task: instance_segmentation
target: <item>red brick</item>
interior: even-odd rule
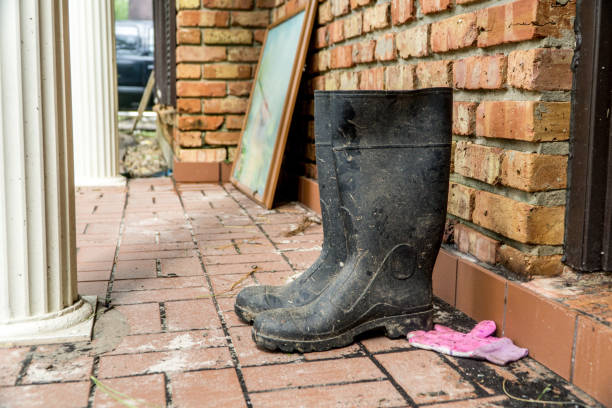
[[[43,407],[83,407],[88,405],[88,398],[91,381],[85,381],[81,382],[61,383],[39,384],[26,386],[2,387],[2,400],[3,408]]]
[[[127,322],[129,326],[129,334],[133,335],[147,333],[155,333],[161,331],[161,322],[158,304],[149,303],[147,304],[140,304],[117,306],[115,308]]]
[[[354,64],[352,58],[352,47],[353,46],[349,45],[342,46],[336,47],[331,50],[330,65],[331,68],[351,68]]]
[[[327,23],[333,20],[333,16],[331,12],[331,0],[326,0],[326,1],[320,4],[317,10],[317,20],[320,25],[322,25]]]
[[[315,32],[315,48],[320,49],[328,46],[329,35],[328,33],[327,26],[323,26],[325,27],[319,27]]]
[[[506,56],[502,54],[491,56],[475,56],[455,61],[453,68],[453,80],[455,88],[476,90],[477,89],[502,89],[506,81]]]
[[[231,96],[230,97],[209,99],[204,100],[203,112],[208,114],[229,113],[245,113],[248,101],[248,100],[244,98],[239,98]]]
[[[472,135],[475,131],[476,115],[477,103],[469,102],[454,102],[453,107],[453,133],[459,135]]]
[[[456,16],[440,21],[431,24],[431,47],[434,52],[444,52],[469,47],[475,44],[478,33],[476,22],[476,13],[469,13]]]
[[[411,90],[416,88],[416,67],[413,65],[399,65],[395,66],[386,67],[386,78],[385,82],[387,90]]]
[[[178,10],[191,9],[199,9],[200,7],[200,0],[177,0],[176,3],[176,7]]]
[[[369,5],[372,1],[373,0],[350,0],[350,5],[353,10],[363,6]]]
[[[452,306],[455,305],[456,279],[457,271],[457,257],[442,249],[438,253],[432,276],[432,284],[433,294]]]
[[[376,42],[373,40],[367,40],[359,43],[355,43],[353,46],[353,53],[352,51],[353,58],[354,63],[366,63],[374,61],[374,53]]]
[[[464,176],[482,181],[493,185],[498,184],[501,180],[501,161],[504,149],[495,147],[490,147],[462,141],[457,143],[454,162],[455,172]]]
[[[192,407],[211,408],[215,406],[220,407],[235,407],[246,405],[244,400],[242,390],[236,372],[233,368],[217,370],[208,370],[193,372],[177,373],[173,373],[171,377],[173,401],[176,406],[185,407]]]
[[[130,399],[125,401],[142,401],[143,405],[154,406],[163,406],[166,402],[166,388],[163,374],[155,374],[142,376],[108,379],[104,380],[104,385],[125,395],[129,395]],[[107,407],[116,406],[117,402],[109,393],[103,391],[102,387],[96,387],[94,406],[99,407]]]
[[[256,7],[259,8],[272,8],[276,7],[277,0],[257,0],[256,3]]]
[[[243,124],[244,119],[244,115],[227,115],[226,117],[225,124],[227,129],[231,129],[233,130],[237,129],[241,129]]]
[[[362,34],[363,20],[363,16],[362,12],[355,12],[348,17],[343,20],[344,26],[344,35],[347,39],[359,36]]]
[[[477,231],[462,224],[456,224],[454,228],[454,239],[459,250],[465,253],[469,253],[481,261],[493,265],[496,263],[496,256],[497,250],[500,246],[500,242],[489,237]]]
[[[388,27],[390,25],[389,16],[389,3],[380,3],[373,7],[369,8],[364,11],[363,20],[363,32],[367,33],[371,31]]]
[[[243,47],[237,46],[239,47],[230,47],[228,50],[228,61],[237,62],[257,62],[259,59],[261,47],[257,46],[253,46]]]
[[[248,96],[250,93],[252,85],[252,81],[237,81],[235,82],[229,82],[228,85],[230,95],[239,96]]]
[[[415,18],[415,11],[414,0],[391,0],[391,19],[393,25],[400,25],[412,20]]]
[[[230,45],[239,44],[251,44],[253,41],[253,35],[250,30],[246,29],[230,28],[232,29],[203,29],[203,42],[206,44],[218,44],[222,45],[226,44]]]
[[[350,10],[350,5],[349,0],[328,0],[331,1],[331,12],[334,17],[342,16],[343,15],[347,14]]]
[[[22,366],[22,362],[25,360],[30,348],[20,347],[22,348],[0,349],[0,365],[4,368],[0,373],[0,386],[10,386],[14,385],[19,375],[20,370]]]
[[[424,14],[434,13],[446,10],[452,7],[452,4],[450,0],[420,0],[421,10]]]
[[[441,61],[422,62],[417,64],[416,72],[419,83],[419,88],[442,87],[452,87],[452,61],[446,60],[439,60]]]
[[[231,11],[231,21],[233,26],[252,27],[267,27],[269,23],[269,13],[266,9],[266,11]]]
[[[325,90],[325,75],[320,75],[314,78],[313,77],[312,84],[313,90]]]
[[[360,78],[359,85],[359,90],[383,90],[385,81],[384,74],[384,67],[377,67],[366,70],[359,71]]]
[[[251,77],[251,69],[250,65],[230,64],[211,64],[204,66],[204,72],[203,77],[209,79],[242,79]]]
[[[253,0],[202,0],[202,6],[206,8],[234,9],[251,9],[253,6]]]
[[[429,55],[429,50],[428,46],[429,38],[429,27],[431,26],[426,24],[407,29],[396,34],[396,46],[400,57],[404,58],[415,57],[421,57]]]
[[[472,219],[472,214],[474,207],[475,189],[453,182],[449,183],[448,204],[447,209],[448,213],[469,221]]]
[[[198,147],[202,146],[202,141],[201,132],[197,131],[190,131],[186,132],[182,131],[178,131],[176,135],[176,139],[179,145],[183,147]]]
[[[177,63],[184,62],[203,62],[222,61],[226,59],[226,47],[188,46],[178,46],[176,49],[176,55]]]
[[[357,90],[359,86],[359,76],[358,72],[352,71],[347,71],[340,73],[340,85],[339,89],[344,90]],[[310,178],[316,178],[315,176]]]
[[[546,275],[550,276],[559,275],[563,269],[563,265],[561,262],[562,255],[554,255],[542,256],[525,253],[508,245],[501,245],[497,253],[497,262],[504,267],[518,275],[526,277],[531,277],[537,275]]]
[[[218,132],[206,132],[205,137],[205,143],[209,145],[237,145],[240,139],[240,132],[216,131]]]
[[[473,222],[476,224],[522,243],[553,245],[561,245],[563,241],[565,207],[561,206],[548,207],[533,205],[518,201],[499,195],[483,191],[477,191],[475,195],[475,206],[473,214]]]
[[[182,130],[215,130],[219,128],[223,123],[223,116],[180,116],[178,120],[178,128]]]
[[[340,89],[340,72],[330,72],[325,75],[325,90],[332,91]],[[308,148],[311,144],[307,145],[307,150],[306,157],[313,161],[315,160],[314,151],[314,144],[312,144],[312,156],[308,156]]]
[[[201,76],[201,66],[198,64],[178,64],[176,67],[176,73],[177,79],[199,79]]]
[[[527,153],[511,150],[507,150],[502,158],[501,171],[501,184],[528,192],[562,189],[567,188],[567,157],[558,155],[548,155],[532,153]]]
[[[179,27],[197,26],[200,27],[218,27],[227,26],[229,22],[229,13],[224,11],[195,11],[189,10],[187,11],[179,11],[177,14],[177,22]]]
[[[226,86],[224,82],[211,82],[209,81],[203,82],[181,81],[177,81],[177,96],[182,97],[211,97],[226,96]]]
[[[330,66],[330,62],[331,52],[328,50],[324,50],[312,55],[312,62],[311,66],[312,68],[312,72],[323,72],[328,70]]]
[[[330,45],[344,40],[344,24],[342,20],[336,20],[327,26],[329,35],[329,41]]]
[[[388,61],[397,59],[396,51],[394,43],[394,33],[386,33],[386,34],[379,36],[376,41],[375,54],[377,60],[382,61]]]
[[[259,43],[263,43],[266,35],[266,30],[262,29],[255,29],[257,30],[253,30],[253,37],[255,41]]]
[[[484,101],[479,105],[476,115],[476,134],[480,136],[497,138],[523,140],[533,142],[567,140],[569,136],[570,116],[570,104],[566,102],[509,101]]]
[[[570,67],[573,54],[573,50],[563,49],[557,49],[542,48],[538,49],[514,51],[509,54],[508,59],[508,81],[511,86],[522,89],[531,90],[571,90],[572,86],[572,72]]]
[[[177,29],[177,44],[200,44],[201,39],[200,30],[196,29]]]

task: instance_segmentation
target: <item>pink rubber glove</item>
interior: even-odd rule
[[[496,331],[496,324],[492,321],[486,320],[479,323],[467,334],[458,332],[442,325],[434,325],[434,331],[415,331],[408,333],[407,337],[411,345],[423,349],[432,350],[453,356],[474,358],[487,360],[496,364],[503,365],[527,356],[529,350],[515,346],[509,338],[499,338],[491,336]]]

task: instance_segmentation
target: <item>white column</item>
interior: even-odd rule
[[[77,293],[73,178],[68,34],[67,29],[67,0],[0,0],[0,344],[32,344],[66,340],[86,339],[90,337],[95,302],[90,305],[91,299],[81,299]]]
[[[119,175],[118,146],[117,89],[113,0],[69,0],[70,56],[71,65],[75,182],[77,186],[108,185],[120,185],[125,183],[125,179]]]

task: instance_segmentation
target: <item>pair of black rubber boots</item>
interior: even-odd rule
[[[253,338],[258,346],[273,350],[309,352],[350,345],[358,334],[375,329],[384,329],[387,337],[394,338],[404,336],[409,330],[428,329],[432,326],[432,271],[441,242],[445,223],[451,148],[452,92],[448,87],[413,91],[349,91],[315,92],[315,121],[316,155],[324,237],[321,254],[314,264],[294,281],[282,287],[258,286],[244,288],[236,298],[235,311],[244,321],[253,322]]]

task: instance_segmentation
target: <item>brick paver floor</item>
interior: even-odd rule
[[[127,190],[114,188],[94,188],[77,190],[78,277],[80,294],[98,295],[99,308],[92,342],[0,349],[0,407],[162,407],[388,407],[435,407],[542,406],[509,399],[502,390],[502,382],[505,378],[510,392],[523,398],[536,398],[544,391],[541,399],[578,400],[595,407],[593,400],[530,358],[503,368],[482,362],[458,359],[410,347],[405,339],[391,341],[373,333],[347,348],[308,354],[269,353],[256,348],[251,338],[250,327],[242,323],[233,312],[234,297],[243,286],[258,284],[281,284],[304,269],[318,256],[322,238],[321,226],[313,223],[301,234],[286,236],[308,213],[298,204],[288,204],[271,211],[263,209],[229,185],[195,184],[175,186],[169,178],[130,180]],[[439,302],[435,320],[466,331],[473,322]]]

